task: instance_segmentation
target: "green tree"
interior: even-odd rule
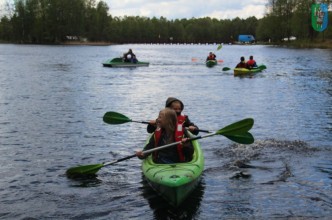
[[[1,39],[5,41],[10,41],[12,36],[13,36],[13,32],[12,27],[10,20],[7,16],[5,16],[1,18],[0,25],[0,39]]]
[[[171,42],[177,43],[181,43],[185,42],[185,30],[184,26],[180,20],[178,18],[170,23],[169,32]]]

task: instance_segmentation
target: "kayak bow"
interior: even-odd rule
[[[156,192],[173,206],[178,207],[190,194],[194,190],[198,184],[201,178],[202,173],[204,168],[204,156],[199,143],[197,140],[192,141],[194,149],[194,153],[193,158],[190,162],[170,164],[157,164],[153,162],[151,155],[142,162],[142,170],[145,177],[148,183]]]

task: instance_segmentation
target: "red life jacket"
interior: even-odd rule
[[[186,117],[185,115],[179,115],[178,117],[177,115],[177,120],[178,124],[182,124],[183,125],[185,121]]]
[[[179,117],[178,115],[178,121],[177,128],[175,131],[175,142],[177,142],[181,141],[184,135],[183,124],[185,120],[185,116],[184,115],[180,115]],[[181,143],[177,145],[177,150],[180,162],[184,162],[185,160],[185,159],[182,148],[183,148],[182,143]],[[154,133],[155,143],[155,147],[157,147],[162,133],[162,129],[158,128],[157,128]],[[154,159],[158,158],[157,157],[157,152],[158,152],[157,150],[154,154]]]
[[[208,56],[208,60],[215,60],[216,56],[213,54],[212,54]]]
[[[256,63],[255,60],[248,60],[247,64],[251,66],[252,66]]]

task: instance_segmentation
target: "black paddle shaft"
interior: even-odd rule
[[[131,120],[131,122],[133,122],[145,124],[149,124],[149,122],[143,121],[139,121]]]

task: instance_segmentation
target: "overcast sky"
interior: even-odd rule
[[[193,18],[208,17],[220,19],[232,19],[238,17],[246,19],[251,16],[255,16],[258,18],[263,18],[265,11],[265,6],[269,0],[105,0],[110,9],[110,14],[113,16],[139,16],[152,17],[154,16],[158,18],[162,16],[168,19],[185,18]]]
[[[109,13],[113,16],[133,16],[156,17],[158,18],[162,16],[168,19],[168,20],[185,18],[189,19],[195,17],[195,18],[208,17],[220,19],[232,19],[238,17],[245,19],[251,16],[256,16],[258,19],[263,17],[265,12],[265,6],[269,0],[104,0],[108,5],[110,9]],[[0,0],[0,16],[4,15],[4,4],[7,0]],[[13,0],[8,1],[13,2]]]

